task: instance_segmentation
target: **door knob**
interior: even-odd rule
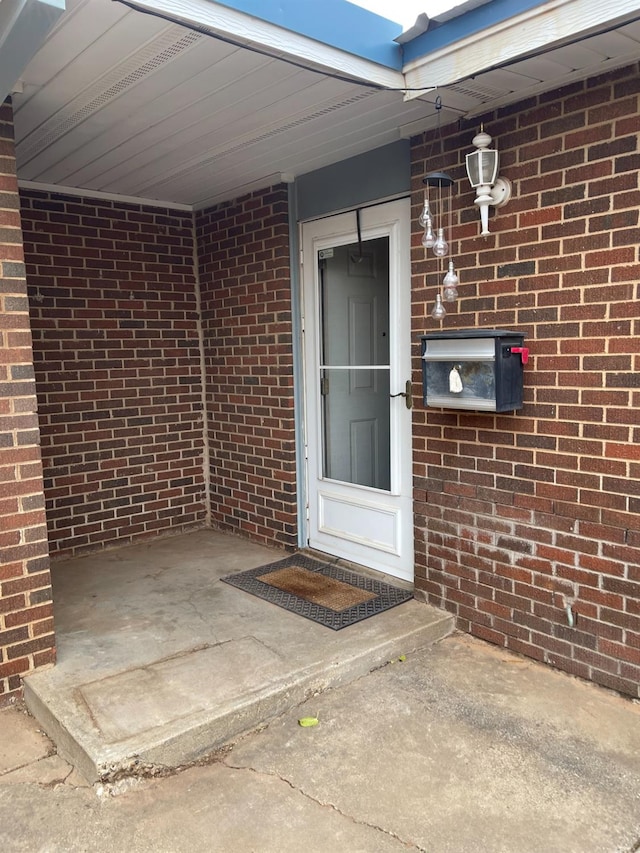
[[[407,380],[405,386],[405,391],[390,395],[391,398],[401,397],[405,397],[405,402],[407,409],[411,410],[413,405],[412,396],[412,385],[411,380]]]

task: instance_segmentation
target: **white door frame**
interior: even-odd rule
[[[414,581],[414,567],[411,415],[404,397],[398,396],[391,400],[390,415],[391,486],[388,491],[330,480],[322,476],[322,466],[318,316],[318,295],[319,289],[317,254],[318,250],[357,242],[356,213],[352,211],[305,223],[301,228],[302,261],[301,280],[302,296],[304,383],[304,417],[307,490],[307,544],[313,548],[405,580]],[[390,391],[392,395],[403,392],[411,375],[410,250],[410,203],[406,198],[360,209],[362,241],[389,236],[389,285]]]

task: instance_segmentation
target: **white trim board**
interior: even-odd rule
[[[409,62],[404,67],[407,90],[405,101],[420,97],[420,92],[409,91],[416,88],[445,87],[483,72],[498,65],[513,61],[539,50],[551,50],[566,40],[581,36],[585,38],[617,22],[623,25],[625,17],[638,12],[638,0],[616,0],[616,4],[596,3],[592,0],[552,0],[536,7]]]
[[[194,206],[173,202],[122,195],[84,188],[79,188],[22,180],[18,179],[19,188],[41,192],[52,193],[93,199],[115,201],[125,204],[159,207],[188,212],[193,212]]]

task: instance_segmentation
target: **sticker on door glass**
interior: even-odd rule
[[[334,248],[326,248],[328,249],[318,250],[318,259],[320,260],[332,258],[334,255]]]

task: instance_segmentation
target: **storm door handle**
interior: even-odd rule
[[[405,391],[390,395],[391,398],[404,397],[406,406],[407,409],[411,410],[413,405],[412,394],[412,385],[411,380],[407,380],[405,386]]]

